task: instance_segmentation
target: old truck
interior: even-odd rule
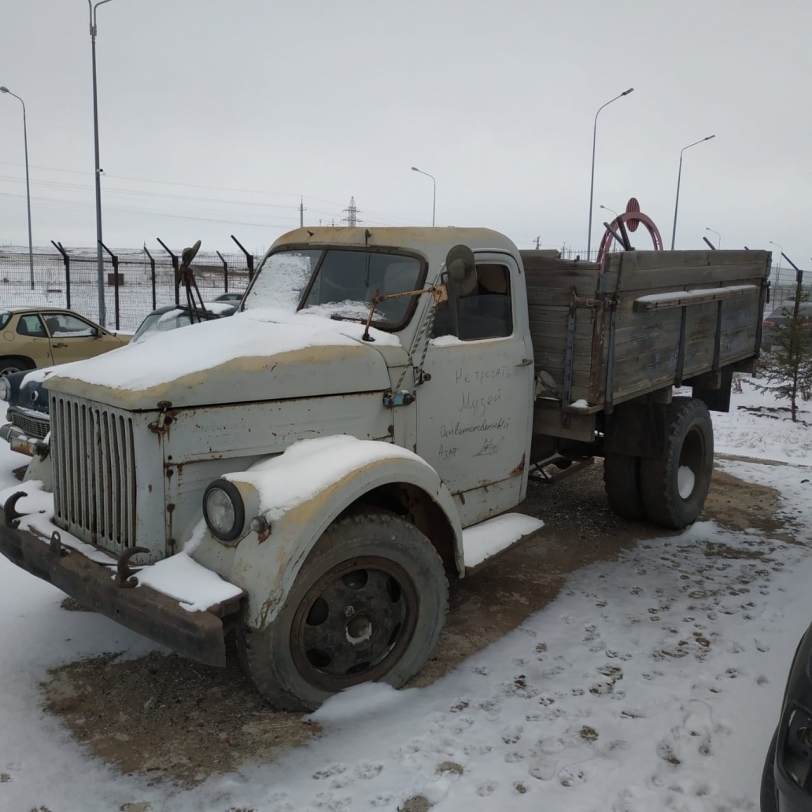
[[[447,609],[447,577],[460,578],[542,524],[536,518],[508,512],[524,500],[529,478],[603,456],[608,503],[620,515],[679,530],[699,517],[709,486],[714,454],[710,409],[727,410],[732,372],[747,369],[758,355],[770,257],[766,251],[625,251],[605,254],[599,263],[561,260],[554,252],[520,250],[504,235],[488,229],[301,228],[280,237],[266,254],[235,317],[190,327],[95,359],[59,368],[47,379],[51,438],[30,445],[34,456],[23,484],[0,494],[0,550],[10,560],[96,610],[188,657],[219,666],[225,663],[225,635],[235,632],[239,655],[258,689],[278,708],[314,708],[335,691],[372,679],[400,686],[423,666],[437,644]]]

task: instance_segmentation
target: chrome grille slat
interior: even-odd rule
[[[53,456],[55,522],[80,538],[111,551],[117,551],[135,544],[136,487],[133,421],[126,412],[93,404],[68,396],[54,394],[51,398],[51,452]]]

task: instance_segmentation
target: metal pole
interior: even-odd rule
[[[51,243],[60,253],[62,255],[65,267],[66,281],[66,305],[69,310],[71,307],[71,301],[70,290],[71,286],[70,281],[70,257],[60,242],[56,242],[52,240]]]
[[[596,113],[594,122],[593,131],[592,159],[591,170],[590,195],[589,208],[588,235],[587,256],[586,258],[589,262],[591,255],[591,237],[592,223],[594,180],[595,159],[596,151],[596,140],[597,122],[598,116],[602,109],[617,100],[633,92],[634,88],[630,88],[601,106]]]
[[[254,259],[253,255],[248,252],[237,239],[234,235],[231,235],[231,238],[238,246],[243,252],[246,258],[248,269],[248,273],[249,283],[253,280],[254,265]]]
[[[721,234],[718,232],[708,227],[707,226],[705,230],[706,230],[717,235],[718,239],[718,242],[716,248],[720,249],[721,247]]]
[[[119,264],[118,256],[113,253],[106,245],[102,244],[102,248],[109,254],[112,260],[113,270],[114,294],[115,329],[120,330],[119,286],[119,274],[118,270]]]
[[[675,244],[675,238],[677,222],[679,195],[680,189],[682,164],[684,151],[703,142],[711,139],[715,137],[715,135],[710,135],[683,148],[680,152],[680,157],[676,195],[674,222],[673,224],[671,250],[674,250]]]
[[[174,273],[175,303],[178,307],[180,302],[179,297],[179,285],[180,281],[179,274],[179,263],[178,258],[166,245],[161,239],[156,237],[156,239],[159,243],[170,256]]]
[[[151,254],[144,244],[144,250],[148,257],[150,262],[151,270],[152,305],[152,309],[155,310],[157,306],[156,303],[156,266],[155,261]]]
[[[34,290],[33,243],[32,238],[32,226],[30,196],[29,167],[29,163],[27,141],[27,132],[26,109],[23,99],[5,87],[0,87],[0,92],[10,95],[20,101],[23,109],[24,139],[25,166],[26,178],[27,213],[28,223],[29,258],[30,274],[30,284],[31,290]]]
[[[88,0],[90,19],[90,31],[92,47],[92,75],[93,97],[94,130],[95,166],[96,225],[97,235],[97,273],[99,322],[101,326],[105,327],[106,318],[103,259],[102,246],[102,215],[101,210],[100,163],[96,63],[96,10],[99,6],[111,0],[101,0],[93,5],[92,0]]]
[[[436,180],[433,175],[423,171],[412,165],[411,170],[423,174],[431,178],[433,183],[433,196],[432,219],[432,227],[436,226],[435,225],[436,219]]]
[[[229,292],[228,285],[228,263],[219,251],[215,251],[223,264],[224,278],[224,292],[227,293]]]

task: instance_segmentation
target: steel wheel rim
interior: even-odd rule
[[[690,469],[694,478],[690,492],[685,497],[680,492],[680,498],[684,501],[690,500],[696,492],[700,479],[702,468],[702,463],[705,457],[705,439],[701,430],[693,426],[686,435],[681,448],[678,463],[678,469],[684,466]]]
[[[404,568],[389,559],[372,556],[350,559],[340,563],[321,575],[309,589],[296,610],[290,637],[292,657],[299,672],[311,684],[331,692],[382,677],[397,663],[413,637],[417,623],[418,598],[412,579]]]

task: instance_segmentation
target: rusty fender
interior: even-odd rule
[[[200,544],[192,555],[198,563],[216,572],[227,581],[242,588],[247,595],[242,619],[250,628],[261,629],[274,620],[307,556],[326,529],[343,511],[374,489],[389,484],[406,484],[418,489],[441,510],[454,534],[454,558],[459,575],[464,573],[461,523],[452,496],[435,470],[416,457],[412,459],[400,457],[373,460],[292,507],[278,517],[264,502],[265,515],[274,515],[269,522],[270,534],[249,531],[235,546],[227,548],[216,540],[207,529]],[[242,493],[252,490],[252,486],[240,481],[240,472],[227,477]],[[314,480],[322,463],[315,455],[312,461]]]

